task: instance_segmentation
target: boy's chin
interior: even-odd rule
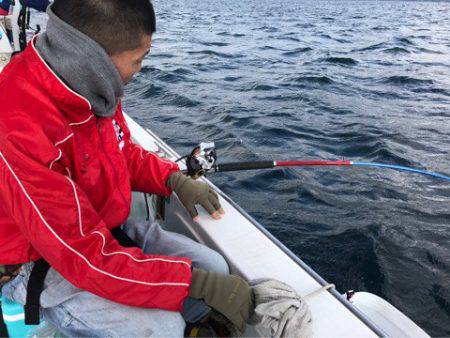
[[[124,79],[122,79],[124,84],[125,85],[126,85],[133,81],[134,77],[135,76],[131,76],[131,77]]]

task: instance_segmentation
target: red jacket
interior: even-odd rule
[[[179,311],[183,300],[187,297],[191,278],[191,264],[190,259],[145,255],[138,248],[122,248],[108,230],[123,224],[129,216],[132,190],[168,196],[171,192],[165,185],[168,176],[179,169],[177,165],[141,148],[133,143],[120,106],[113,118],[100,118],[94,115],[89,102],[66,86],[52,71],[37,52],[33,40],[23,53],[13,58],[0,77],[0,264],[17,264],[36,260],[42,257],[56,270],[74,285],[104,298],[127,305]]]

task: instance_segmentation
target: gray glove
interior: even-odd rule
[[[221,207],[217,193],[210,188],[206,183],[200,181],[194,180],[180,172],[171,174],[167,181],[167,186],[174,190],[182,203],[193,218],[199,215],[194,205],[199,204],[206,209],[206,211],[217,218],[220,218],[219,213],[223,214],[223,210]]]
[[[242,332],[245,328],[245,324],[254,311],[253,292],[248,283],[240,277],[232,275],[223,275],[199,269],[194,268],[192,272],[192,281],[190,291],[190,297],[203,300],[208,305],[219,312],[227,318]]]

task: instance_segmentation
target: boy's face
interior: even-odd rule
[[[114,64],[119,72],[123,82],[125,84],[129,83],[132,79],[134,75],[140,71],[142,66],[142,62],[145,57],[150,51],[152,36],[150,35],[144,35],[142,38],[141,45],[136,49],[114,54],[111,58]]]

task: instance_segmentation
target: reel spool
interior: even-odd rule
[[[205,173],[213,168],[217,160],[217,156],[215,144],[214,142],[208,142],[206,143],[201,143],[198,147],[194,148],[190,155],[185,156],[178,160],[186,159],[187,175],[194,179],[198,179],[200,177],[205,175]]]

